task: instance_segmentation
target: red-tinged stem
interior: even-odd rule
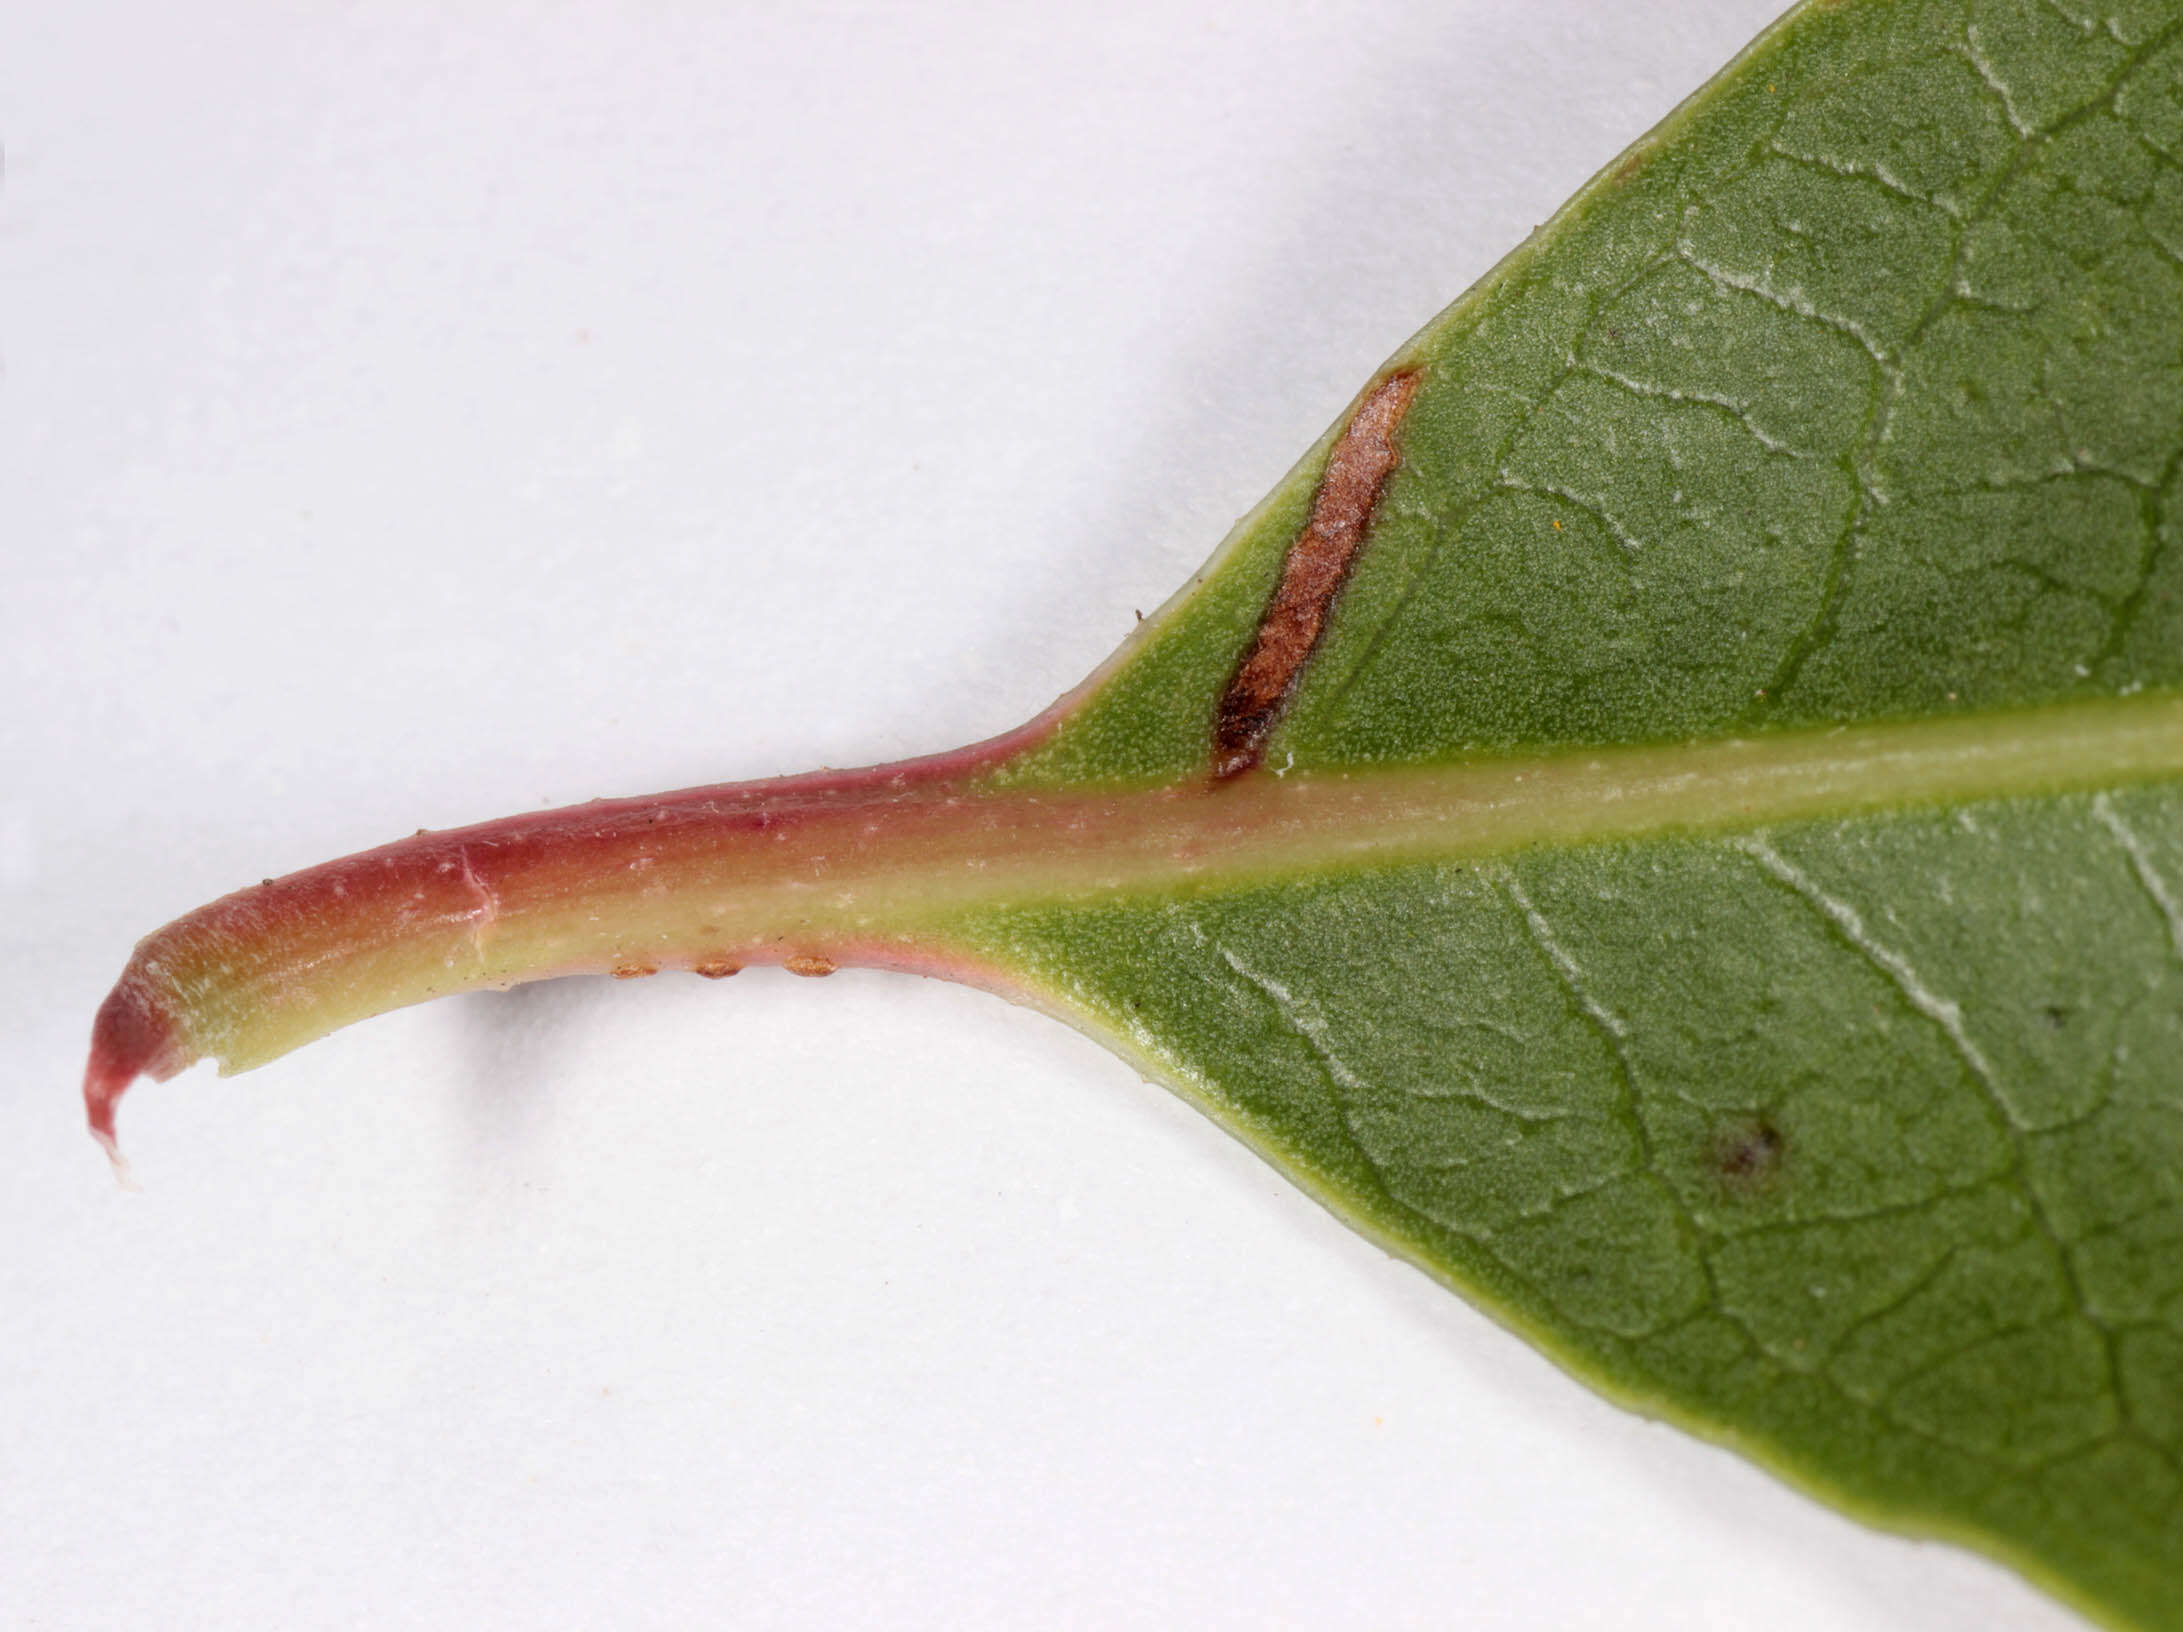
[[[247,1069],[357,1019],[445,993],[572,973],[648,974],[669,967],[717,976],[754,962],[818,973],[845,964],[916,969],[1008,988],[1007,972],[975,963],[954,941],[965,915],[1014,904],[1067,903],[1153,890],[1168,896],[1327,869],[1487,858],[1531,846],[1733,830],[1953,799],[2059,792],[2183,774],[2183,697],[2145,696],[2125,701],[1710,743],[1561,754],[1469,765],[1241,777],[1146,788],[1049,791],[995,787],[984,775],[1023,744],[1020,737],[903,765],[598,803],[417,836],[228,895],[146,938],[97,1016],[83,1089],[93,1130],[112,1148],[115,1102],[138,1075],[166,1078],[201,1057]]]
[[[718,979],[752,963],[787,963],[814,974],[846,962],[968,975],[938,955],[843,934],[829,914],[793,911],[797,894],[823,890],[845,857],[866,851],[867,829],[905,834],[929,827],[985,773],[1043,741],[1075,701],[1074,694],[1017,730],[963,749],[889,765],[696,788],[650,798],[603,801],[416,836],[233,892],[145,937],[96,1015],[83,1089],[90,1129],[119,1164],[115,1119],[119,1099],[140,1075],[162,1081],[208,1056],[231,1072],[262,1063],[356,1019],[447,993],[575,973],[647,974],[672,965]],[[641,906],[709,879],[724,922],[681,925],[696,941],[661,946]],[[758,922],[751,895],[771,895],[775,916]]]

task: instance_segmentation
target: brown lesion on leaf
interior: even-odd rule
[[[1256,634],[1219,704],[1215,719],[1213,766],[1215,780],[1226,780],[1255,768],[1325,627],[1333,604],[1360,552],[1381,492],[1401,459],[1393,437],[1408,409],[1422,375],[1414,367],[1388,376],[1367,394],[1331,450],[1306,526],[1289,548],[1280,581],[1262,617]]]
[[[614,966],[610,971],[613,978],[623,980],[643,978],[656,974],[659,967],[655,964],[639,962],[631,962]]]
[[[692,972],[706,979],[717,980],[732,976],[740,972],[742,964],[726,958],[717,958],[698,962],[692,965]]]
[[[791,974],[808,977],[821,977],[834,973],[838,966],[832,959],[814,955],[803,955],[786,958],[782,966]]]
[[[1761,1112],[1734,1118],[1715,1130],[1705,1154],[1706,1167],[1727,1191],[1748,1197],[1770,1188],[1779,1177],[1787,1152],[1788,1138],[1771,1116]]]

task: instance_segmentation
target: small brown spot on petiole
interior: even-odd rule
[[[657,965],[637,963],[614,966],[611,971],[613,978],[623,980],[647,977],[656,974],[658,970]]]
[[[832,960],[821,956],[806,955],[787,958],[782,966],[791,974],[807,977],[822,977],[836,972],[837,964]]]
[[[716,980],[736,975],[742,967],[739,963],[726,959],[716,959],[693,964],[692,971],[705,979]]]

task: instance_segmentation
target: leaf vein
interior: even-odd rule
[[[1727,841],[1831,924],[1842,940],[1893,982],[1906,1001],[1940,1030],[2000,1121],[2014,1151],[2013,1166],[2035,1224],[2051,1249],[2055,1268],[2077,1314],[2099,1337],[2108,1386],[2119,1407],[2125,1401],[2116,1336],[2111,1327],[2094,1313],[2077,1272],[2072,1249],[2051,1216],[2031,1169],[2027,1131],[2010,1106],[1991,1065],[1969,1034],[1959,1005],[1931,990],[1904,956],[1871,934],[1855,907],[1823,890],[1815,880],[1772,847],[1762,834]]]
[[[2127,856],[2132,874],[2160,914],[2168,932],[2171,950],[2178,961],[2183,961],[2183,902],[2161,872],[2144,840],[2124,821],[2106,791],[2093,797],[2091,807],[2095,818]]]

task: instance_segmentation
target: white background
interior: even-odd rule
[[[1660,1627],[2024,1632],[2076,1623],[1990,1565],[1861,1531],[1732,1458],[1602,1404],[1468,1308],[1353,1236],[1191,1112],[1061,1026],[977,993],[896,976],[575,982],[444,1002],[363,1025],[247,1077],[139,1088],[121,1118],[143,1192],[119,1191],[81,1125],[75,1085],[90,1016],[136,935],[226,889],[405,833],[552,803],[932,751],[1008,728],[1075,681],[1186,575],[1340,409],[1378,361],[1764,24],[1774,0],[1092,4],[1066,9],[828,5],[17,6],[0,32],[0,979],[0,1625],[48,1627]]]

